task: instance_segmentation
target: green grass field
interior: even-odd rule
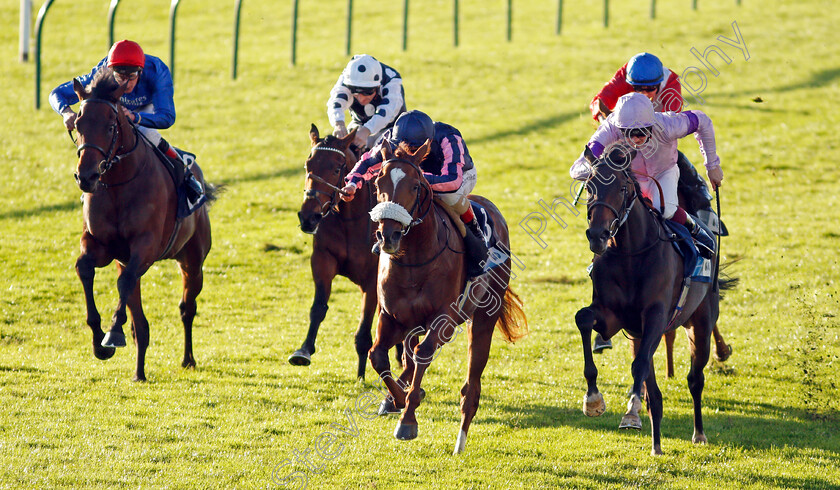
[[[702,0],[696,12],[689,2],[658,2],[657,19],[649,20],[649,3],[612,2],[609,29],[603,29],[601,2],[565,2],[563,35],[555,35],[556,1],[514,1],[513,41],[505,42],[505,2],[461,1],[460,47],[452,47],[452,1],[411,2],[408,51],[401,51],[402,2],[355,1],[353,51],[370,53],[402,72],[408,105],[460,128],[481,172],[477,192],[495,201],[511,225],[513,251],[526,266],[512,284],[525,303],[532,333],[513,346],[496,339],[483,380],[482,400],[464,455],[451,456],[460,420],[458,391],[466,374],[466,335],[447,345],[423,379],[428,396],[418,411],[420,438],[407,443],[393,438],[395,418],[356,419],[356,433],[337,435],[341,450],[330,462],[313,455],[315,441],[334,424],[347,425],[347,411],[376,387],[371,367],[364,383],[356,381],[353,336],[360,298],[354,284],[337,278],[312,367],[293,367],[285,361],[305,337],[312,294],[309,261],[312,240],[297,227],[310,122],[328,130],[324,103],[344,63],[346,1],[301,1],[297,67],[290,67],[290,2],[243,1],[238,80],[231,80],[233,1],[183,2],[179,9],[175,80],[178,121],[164,136],[174,144],[197,153],[207,179],[228,187],[211,211],[214,245],[207,262],[194,333],[197,370],[182,370],[183,333],[178,314],[180,282],[174,262],[157,263],[143,278],[144,307],[152,328],[145,383],[132,383],[136,355],[131,345],[103,363],[92,356],[81,287],[74,269],[82,223],[73,146],[45,99],[52,87],[90,69],[107,51],[107,2],[59,1],[51,8],[44,31],[42,109],[33,110],[34,65],[17,61],[18,1],[0,3],[3,106],[0,135],[0,488],[267,488],[275,467],[308,451],[312,468],[296,461],[274,475],[311,488],[828,488],[840,486],[838,267],[840,152],[837,135],[840,76],[836,4],[825,0],[795,2]],[[573,314],[589,302],[591,287],[585,269],[592,258],[584,235],[585,219],[569,215],[567,228],[550,222],[541,247],[517,224],[546,201],[569,194],[568,168],[594,129],[586,110],[589,99],[628,57],[647,49],[677,72],[696,66],[708,80],[698,108],[711,116],[726,177],[721,193],[723,216],[732,234],[723,243],[725,260],[741,259],[729,270],[742,281],[722,305],[720,328],[735,350],[730,362],[708,365],[703,404],[708,446],[692,445],[691,399],[685,379],[689,363],[686,338],[677,336],[677,377],[664,380],[664,354],[655,356],[664,402],[662,457],[650,457],[650,421],[638,432],[617,431],[631,381],[628,340],[616,338],[616,348],[596,358],[608,412],[590,420],[579,409],[585,389],[582,352]],[[116,37],[138,40],[148,52],[168,61],[167,0],[123,2],[117,15]],[[117,302],[114,265],[98,272],[95,290],[105,324]],[[689,52],[716,44],[728,54],[731,64],[710,56],[720,72],[716,77]],[[750,57],[716,37],[734,38],[732,21],[738,24]],[[700,167],[698,147],[690,137],[680,147]]]

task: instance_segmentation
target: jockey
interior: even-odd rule
[[[412,152],[424,144],[427,140],[431,141],[430,151],[420,164],[425,178],[438,198],[452,208],[460,217],[468,231],[464,239],[468,257],[467,264],[467,274],[470,279],[479,276],[483,273],[482,262],[487,260],[488,249],[467,197],[477,183],[477,171],[459,131],[452,126],[439,122],[433,122],[429,116],[419,110],[412,110],[401,115],[395,123],[393,128],[386,131],[381,139],[371,150],[364,154],[347,177],[347,184],[342,190],[350,196],[342,196],[343,200],[350,201],[363,181],[369,181],[377,176],[383,163],[380,151],[383,144],[389,144],[395,148],[400,146]],[[375,246],[373,252],[378,254],[378,247]]]
[[[172,126],[175,121],[174,95],[172,78],[168,67],[157,57],[145,54],[138,43],[128,40],[122,40],[112,46],[107,57],[100,61],[88,74],[77,78],[86,88],[100,70],[111,69],[117,82],[128,86],[120,100],[125,116],[136,126],[137,130],[170,159],[175,165],[176,173],[183,173],[189,200],[194,203],[198,201],[203,191],[200,183],[194,178],[184,162],[178,154],[159,133],[157,129],[166,129]],[[50,93],[49,100],[51,107],[63,117],[66,128],[71,131],[75,128],[76,114],[70,106],[80,101],[73,88],[73,82],[69,81],[58,86]]]
[[[393,126],[394,122],[401,113],[405,112],[404,92],[400,74],[390,67],[365,54],[360,54],[353,57],[341,74],[331,91],[327,106],[327,111],[330,124],[334,127],[334,136],[343,138],[354,128],[358,128],[354,141],[355,146],[363,150],[371,148],[382,134],[386,130]],[[345,112],[349,108],[352,118],[348,128],[345,124]]]
[[[716,151],[714,132],[711,120],[703,112],[694,110],[680,113],[668,112],[656,112],[649,98],[639,93],[625,94],[619,98],[614,111],[595,132],[581,155],[569,170],[573,179],[583,180],[589,177],[592,163],[601,158],[615,144],[625,143],[637,151],[630,165],[637,178],[644,196],[650,199],[655,208],[663,208],[663,216],[685,226],[699,243],[698,252],[708,258],[714,248],[714,239],[678,205],[677,186],[680,171],[677,166],[677,143],[679,139],[694,133],[704,158],[708,177],[714,188],[720,187],[723,179],[723,174]],[[660,193],[657,181],[661,187],[662,199]]]
[[[614,108],[619,97],[632,92],[642,93],[650,99],[656,112],[681,112],[684,100],[681,94],[681,85],[677,74],[663,66],[661,62],[655,55],[648,53],[639,53],[633,57],[615,73],[612,78],[591,101],[589,107],[595,121],[603,121]],[[699,202],[699,207],[708,217],[706,221],[715,232],[721,232],[723,227],[718,224],[718,218],[711,208],[710,202],[712,198],[702,177],[700,177],[695,168],[682,152],[678,152],[677,166],[680,170],[679,187],[689,199],[693,197]]]

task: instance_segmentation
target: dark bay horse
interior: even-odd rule
[[[430,145],[428,141],[413,154],[398,148],[395,158],[386,144],[382,154],[384,163],[376,182],[378,204],[372,214],[379,224],[376,232],[382,251],[379,261],[378,293],[381,310],[374,345],[370,352],[371,363],[386,385],[395,406],[404,410],[395,431],[395,438],[407,440],[417,438],[418,428],[415,412],[422,398],[421,382],[428,365],[442,347],[457,336],[459,325],[468,320],[469,360],[467,379],[461,390],[461,425],[454,452],[459,453],[464,450],[469,427],[478,407],[481,390],[481,375],[488,360],[493,332],[497,324],[506,340],[512,342],[526,333],[527,323],[519,298],[509,286],[511,257],[503,252],[502,264],[470,282],[468,294],[461,295],[467,282],[464,259],[464,246],[459,233],[446,212],[433,199],[433,193],[419,166]],[[500,212],[490,201],[479,196],[470,197],[484,207],[495,223],[494,233],[500,247],[509,250],[509,235],[506,223]],[[397,380],[391,375],[387,350],[400,342],[404,342],[406,368]]]
[[[164,259],[176,259],[181,273],[183,290],[179,308],[185,336],[183,367],[195,367],[192,349],[192,326],[196,311],[196,298],[203,287],[203,263],[211,247],[211,229],[206,205],[180,221],[176,219],[176,189],[172,178],[151,147],[124,115],[119,101],[127,86],[117,84],[109,70],[103,70],[86,91],[78,81],[74,81],[74,88],[81,101],[76,127],[78,134],[78,161],[75,177],[84,195],[84,231],[81,237],[81,253],[76,262],[76,270],[83,286],[86,305],[86,321],[92,331],[94,356],[103,360],[113,357],[116,348],[126,345],[122,326],[127,322],[126,306],[131,314],[131,327],[137,350],[135,381],[145,381],[144,360],[149,341],[149,325],[142,309],[140,279],[154,262]],[[108,334],[103,333],[93,293],[95,269],[107,266],[116,259],[119,273],[117,284],[119,298]],[[206,189],[208,203],[216,198],[214,186],[205,184],[201,170],[194,163],[192,171]]]
[[[719,315],[720,291],[734,287],[735,279],[720,279],[719,287],[693,281],[680,313],[673,317],[680,296],[683,279],[683,260],[667,239],[659,217],[644,203],[637,180],[626,166],[603,162],[597,162],[586,185],[589,192],[588,213],[589,226],[586,233],[591,249],[596,255],[592,271],[593,297],[591,305],[578,311],[575,320],[582,336],[585,364],[584,373],[588,386],[583,405],[584,413],[589,416],[601,415],[606,405],[596,385],[597,370],[592,357],[591,338],[593,329],[607,339],[623,329],[634,339],[635,356],[631,368],[634,383],[626,411],[619,428],[641,428],[640,409],[643,388],[652,428],[652,454],[661,454],[660,427],[662,416],[662,394],[657,384],[652,357],[665,332],[680,325],[685,326],[690,343],[691,365],[687,378],[694,409],[694,443],[705,443],[701,409],[701,398],[705,380],[703,371],[709,359],[711,334]],[[620,153],[611,155],[613,163],[625,160]]]
[[[355,337],[355,345],[359,360],[357,374],[358,378],[364,378],[368,351],[372,345],[371,327],[377,307],[376,282],[378,257],[372,253],[374,227],[369,214],[376,202],[372,185],[363,185],[355,199],[349,202],[340,201],[340,195],[345,177],[357,161],[357,156],[349,149],[355,135],[355,130],[343,138],[331,136],[321,139],[317,127],[313,124],[310,129],[311,151],[305,164],[306,176],[304,200],[298,215],[301,231],[314,235],[312,256],[310,262],[315,289],[315,296],[310,311],[310,322],[307,335],[301,347],[288,358],[292,365],[310,365],[318,330],[327,313],[332,281],[338,275],[346,277],[359,286],[362,292],[362,311]],[[402,351],[399,345],[396,358],[401,359]]]

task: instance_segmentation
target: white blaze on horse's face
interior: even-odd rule
[[[400,181],[406,176],[405,172],[398,168],[395,168],[390,171],[390,175],[394,191],[396,191],[397,186]]]

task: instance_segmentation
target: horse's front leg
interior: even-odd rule
[[[149,254],[150,248],[147,243],[150,240],[137,240],[139,246],[132,245],[132,254],[127,264],[122,266],[117,280],[117,286],[119,298],[117,307],[113,313],[111,329],[102,340],[102,347],[125,347],[126,345],[123,327],[127,320],[126,307],[128,301],[138,284],[138,280],[148,269],[155,259],[145,259]]]
[[[382,402],[379,409],[379,415],[385,415],[399,412],[399,407],[405,406],[405,390],[408,386],[400,379],[394,377],[390,369],[390,362],[388,356],[389,349],[397,343],[402,341],[404,330],[394,319],[384,312],[380,312],[375,340],[374,338],[373,345],[368,354],[371,364],[387,388],[386,397]]]
[[[641,320],[643,332],[637,353],[631,365],[631,371],[633,378],[633,387],[627,407],[627,411],[622,418],[619,428],[626,428],[641,429],[642,424],[638,413],[641,408],[642,392],[647,380],[645,396],[649,402],[648,407],[652,425],[653,450],[654,454],[660,454],[660,433],[659,428],[662,415],[662,399],[653,377],[653,355],[662,338],[667,322],[664,304],[660,301],[648,306],[642,311]]]
[[[598,371],[594,361],[592,350],[592,331],[598,325],[600,331],[605,332],[618,330],[618,320],[610,310],[591,305],[579,310],[575,317],[575,321],[581,335],[584,358],[584,375],[587,382],[587,392],[584,397],[583,404],[583,412],[588,416],[599,416],[605,411],[606,407],[603,397],[597,387],[597,377]]]
[[[307,335],[300,349],[296,350],[289,358],[288,362],[294,365],[307,366],[311,364],[311,356],[316,352],[315,343],[319,328],[326,316],[328,309],[328,303],[331,293],[331,283],[337,273],[337,263],[335,257],[328,253],[320,253],[316,249],[311,258],[311,268],[315,289],[314,299],[309,314],[310,321]]]
[[[93,288],[96,268],[106,267],[112,260],[103,246],[96,242],[86,230],[81,239],[81,252],[76,262],[76,272],[82,283],[86,306],[86,322],[92,332],[93,351],[96,358],[103,360],[111,358],[115,352],[115,348],[103,347],[101,343],[105,335],[101,328],[101,318],[95,303]]]
[[[416,410],[424,397],[421,385],[425,371],[436,356],[437,351],[445,343],[441,338],[441,330],[446,327],[436,328],[429,328],[425,337],[413,351],[414,374],[406,397],[406,407],[395,429],[394,435],[397,439],[408,440],[416,438],[418,434],[418,426],[416,418]],[[412,356],[411,350],[407,350],[407,357]],[[407,342],[406,349],[411,344]]]
[[[146,381],[144,366],[145,364],[145,356],[149,342],[149,325],[142,308],[140,279],[137,279],[136,285],[127,301],[127,306],[131,314],[132,333],[134,338],[137,351],[136,369],[134,381]]]

